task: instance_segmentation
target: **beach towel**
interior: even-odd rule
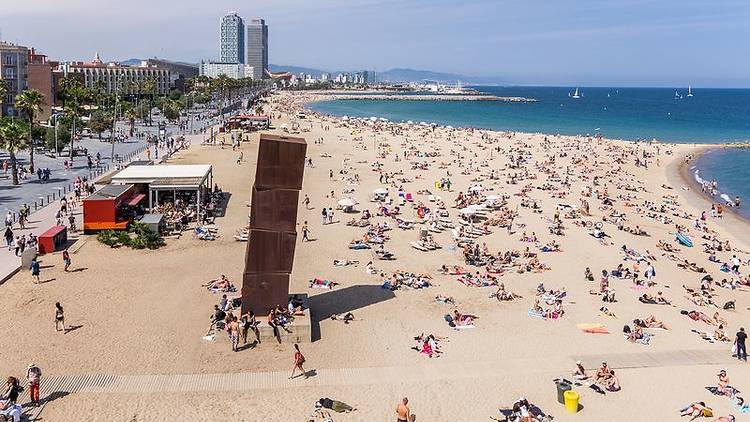
[[[543,313],[534,311],[533,309],[529,309],[528,312],[528,316],[542,319],[545,319],[545,317]]]
[[[608,329],[604,325],[597,323],[579,323],[575,326],[580,329],[585,333],[598,334],[609,334]]]

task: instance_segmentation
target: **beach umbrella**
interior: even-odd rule
[[[445,128],[450,130],[454,129],[453,126],[448,125],[448,126]]]
[[[355,205],[356,205],[356,201],[354,199],[350,198],[345,198],[338,201],[338,204],[343,207],[351,207]]]
[[[345,116],[342,117],[342,120],[347,121],[345,120],[349,120],[349,117],[345,115]]]
[[[378,119],[382,122],[388,122],[388,119],[380,117],[382,118]]]

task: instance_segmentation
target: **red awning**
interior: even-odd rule
[[[127,205],[130,206],[135,206],[141,201],[145,198],[146,194],[137,194],[128,200]]]

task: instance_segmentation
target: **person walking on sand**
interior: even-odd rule
[[[64,270],[65,272],[69,272],[69,268],[71,264],[71,260],[70,255],[67,249],[65,249],[62,254],[62,256],[64,264]]]
[[[310,200],[308,195],[306,194],[303,202],[305,206],[305,209],[309,210],[310,209],[309,204],[310,206]]]
[[[31,274],[33,279],[35,280],[35,284],[39,284],[40,282],[40,266],[39,262],[35,256],[32,260],[30,267]]]
[[[304,242],[308,242],[310,241],[309,236],[309,230],[308,226],[307,221],[305,221],[302,227],[302,236],[303,234],[302,241]]]
[[[56,302],[55,307],[55,327],[56,331],[61,331],[66,332],[64,320],[64,312],[63,308],[59,302]]]
[[[397,422],[410,422],[412,421],[410,408],[408,406],[408,398],[404,397],[401,402],[397,406],[396,410],[397,418]]]
[[[295,351],[294,358],[294,364],[293,369],[291,375],[289,379],[294,379],[296,370],[299,369],[302,375],[304,375],[305,379],[309,378],[309,377],[303,366],[305,362],[305,357],[301,352],[298,345],[295,342],[294,347]]]
[[[27,380],[29,384],[29,390],[30,400],[33,405],[38,407],[40,403],[40,398],[39,387],[41,379],[42,374],[41,370],[36,364],[32,363],[28,365],[26,376]]]

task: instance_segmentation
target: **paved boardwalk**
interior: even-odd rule
[[[73,375],[44,377],[41,389],[43,395],[62,396],[73,393],[90,394],[165,393],[196,392],[239,392],[252,390],[318,386],[348,386],[386,384],[398,378],[399,382],[426,382],[456,379],[474,379],[490,377],[502,377],[506,372],[521,369],[527,373],[554,373],[561,368],[568,367],[575,358],[596,366],[600,361],[605,361],[614,369],[708,365],[726,365],[739,364],[726,351],[706,350],[678,350],[674,351],[587,355],[551,358],[546,360],[524,359],[443,364],[437,362],[428,368],[424,366],[408,366],[318,369],[309,380],[288,379],[289,371],[260,372],[248,373],[149,375]],[[31,421],[37,419],[44,408],[28,408],[28,416]]]

